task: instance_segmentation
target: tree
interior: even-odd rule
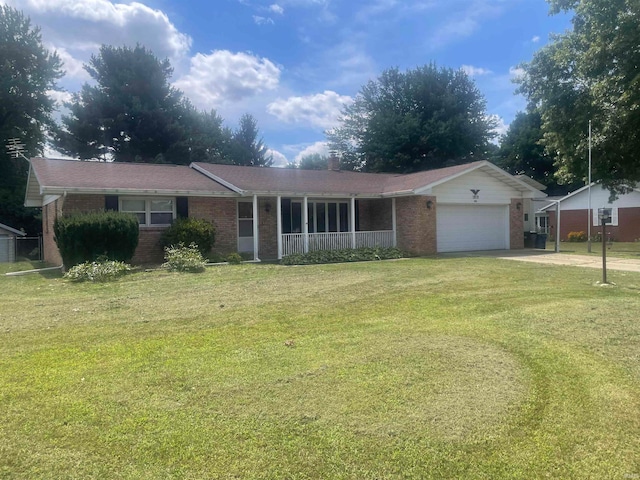
[[[518,112],[515,118],[510,125],[506,134],[501,138],[499,150],[495,159],[496,164],[510,173],[516,175],[525,175],[530,177],[555,191],[557,187],[555,173],[554,158],[546,153],[542,141],[541,119],[539,113],[534,110],[525,112]]]
[[[483,157],[487,154],[490,139],[494,137],[495,121],[485,113],[486,101],[464,71],[437,67],[434,63],[401,73],[397,68],[386,70],[375,80],[362,87],[353,103],[344,107],[340,119],[341,125],[326,133],[330,148],[340,153],[342,168],[379,172],[411,172],[469,162]]]
[[[231,144],[226,158],[231,163],[236,165],[255,166],[269,166],[273,163],[272,156],[268,154],[268,149],[261,138],[258,140],[259,132],[257,126],[257,121],[251,114],[245,114],[241,117],[238,129],[234,131],[231,140]]]
[[[613,193],[625,192],[628,184],[640,181],[640,163],[637,159],[640,143],[640,77],[637,71],[640,60],[640,4],[633,0],[549,0],[552,13],[574,10],[573,29],[554,38],[552,42],[537,52],[530,63],[523,66],[525,74],[520,81],[520,90],[541,114],[544,145],[547,151],[556,155],[557,175],[560,182],[585,181],[588,169],[588,122],[592,121],[593,138],[592,145],[592,178],[602,181]]]
[[[312,154],[304,155],[300,160],[298,164],[293,164],[293,168],[297,168],[307,170],[327,170],[328,166],[328,157],[324,155],[317,153]]]
[[[32,209],[25,209],[23,205],[28,168],[28,162],[22,158],[12,158],[5,148],[10,138],[18,138],[20,142],[25,145],[24,155],[28,157],[42,154],[45,144],[47,130],[54,124],[51,115],[55,105],[47,92],[56,88],[56,82],[63,74],[61,61],[56,52],[52,53],[43,47],[39,28],[31,25],[30,19],[18,11],[6,5],[0,5],[0,211],[0,222],[16,227],[21,227],[32,233],[39,231],[41,227],[35,217],[36,211]]]
[[[169,80],[173,71],[168,59],[159,61],[151,51],[139,45],[134,48],[103,45],[98,55],[93,55],[85,68],[96,83],[95,87],[86,83],[67,105],[70,111],[69,115],[63,117],[63,127],[57,131],[56,146],[67,154],[85,159],[100,158],[126,162],[154,162],[189,163],[189,134],[188,129],[200,121],[215,124],[216,119],[210,118],[197,119],[195,110],[183,97],[183,93],[170,85]]]

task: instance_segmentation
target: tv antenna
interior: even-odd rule
[[[22,158],[29,161],[27,157],[23,153],[25,149],[25,144],[20,142],[20,138],[15,137],[13,138],[9,138],[6,145],[6,148],[9,154],[13,158]]]

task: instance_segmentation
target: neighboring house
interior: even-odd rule
[[[16,242],[17,237],[23,237],[27,234],[21,231],[0,223],[0,263],[13,262],[16,260]]]
[[[215,251],[223,254],[238,251],[252,254],[254,259],[278,259],[288,254],[312,250],[375,246],[395,246],[413,255],[426,255],[441,252],[523,248],[524,200],[546,197],[544,193],[486,161],[410,174],[375,174],[336,170],[336,161],[330,162],[330,169],[322,171],[253,167],[197,163],[186,166],[151,164],[88,162],[34,158],[31,162],[25,205],[43,208],[44,257],[46,262],[61,263],[53,236],[53,223],[57,216],[71,212],[110,209],[135,213],[140,221],[140,241],[133,260],[134,264],[162,261],[162,251],[158,243],[161,233],[175,218],[187,216],[210,220],[216,227]]]
[[[598,218],[598,208],[612,208],[612,221],[607,226],[608,238],[615,241],[626,242],[632,242],[640,239],[640,188],[635,188],[629,193],[619,196],[617,200],[609,202],[610,192],[595,182],[591,184],[591,212],[588,214],[589,198],[589,188],[586,186],[558,200],[560,207],[560,240],[565,241],[570,232],[588,232],[588,221],[591,221],[591,233],[593,238],[601,233],[601,224]],[[540,209],[540,213],[548,215],[550,233],[555,239],[556,223],[556,201]]]

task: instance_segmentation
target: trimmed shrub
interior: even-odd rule
[[[215,242],[215,228],[212,223],[202,219],[192,218],[179,218],[173,222],[171,226],[164,231],[160,241],[164,248],[177,245],[181,243],[185,245],[195,244],[202,255],[205,256],[209,254]]]
[[[100,258],[129,263],[138,244],[139,232],[139,224],[135,215],[126,213],[109,211],[105,212],[78,213],[57,218],[54,224],[54,238],[63,260],[63,264],[68,268],[84,262],[93,262]]]
[[[587,240],[587,236],[586,232],[582,231],[577,232],[573,231],[568,233],[567,238],[568,242],[586,242]]]
[[[227,256],[226,261],[230,264],[238,264],[242,263],[244,259],[243,258],[239,253],[232,253]]]
[[[280,263],[286,265],[301,265],[333,263],[368,261],[403,258],[404,254],[398,249],[393,247],[362,247],[364,248],[333,250],[314,251],[304,254],[295,254],[284,256]]]
[[[182,242],[177,245],[165,247],[165,258],[166,262],[161,266],[172,271],[189,272],[199,272],[204,271],[205,267],[206,261],[200,252],[197,245],[193,243],[186,247]]]
[[[107,261],[86,262],[73,266],[69,271],[64,274],[64,278],[78,282],[84,281],[101,282],[105,282],[113,280],[127,273],[131,268],[128,264],[118,261],[105,260]]]

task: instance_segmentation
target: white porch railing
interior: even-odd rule
[[[352,244],[353,237],[351,232],[333,232],[331,233],[312,233],[308,234],[308,245],[309,251],[322,250],[334,250],[352,248]],[[393,247],[393,231],[388,231],[360,231],[355,233],[355,240],[356,248],[365,247]],[[284,256],[296,253],[304,253],[305,249],[305,234],[300,233],[282,235],[282,255]]]

